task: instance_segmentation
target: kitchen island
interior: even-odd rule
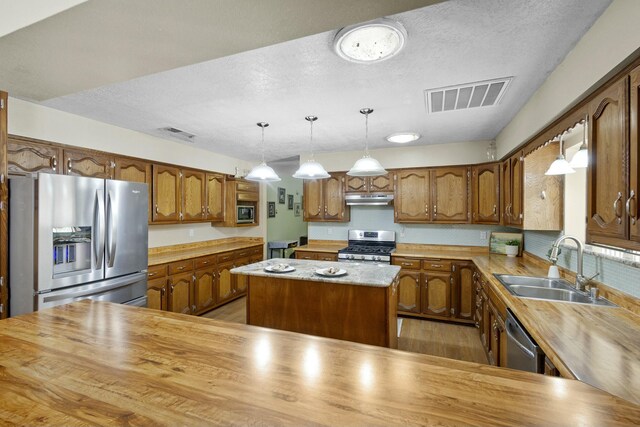
[[[398,266],[287,259],[273,259],[233,269],[230,273],[248,276],[247,305],[247,324],[375,345],[397,348],[397,279],[400,268]],[[329,277],[318,274],[318,270],[331,267],[346,270],[346,275]],[[293,271],[280,273],[268,272],[264,268],[279,264],[292,266]]]
[[[581,382],[377,347],[110,303],[82,301],[0,321],[0,424],[19,425],[454,425],[482,425],[599,426],[640,424],[640,407]]]

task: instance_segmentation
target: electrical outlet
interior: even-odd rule
[[[328,228],[327,229],[327,234],[330,235],[332,234],[332,228],[330,227]]]
[[[406,227],[402,226],[400,232],[400,237],[405,237],[405,228]]]
[[[487,232],[485,231],[481,231],[480,234],[480,239],[483,240],[487,240]]]
[[[190,228],[188,231],[188,236],[190,237],[194,237],[195,233],[193,228]]]

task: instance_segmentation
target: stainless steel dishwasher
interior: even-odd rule
[[[544,373],[544,362],[545,356],[542,350],[530,336],[522,325],[509,309],[507,312],[506,324],[507,340],[507,367],[514,369],[538,373]]]

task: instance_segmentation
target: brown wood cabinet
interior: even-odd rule
[[[476,292],[474,280],[475,267],[472,262],[456,262],[453,269],[454,273],[454,278],[452,292],[452,316],[458,319],[472,322],[474,318],[476,307],[475,302]]]
[[[403,268],[399,274],[398,299],[398,311],[413,313],[421,313],[421,273]]]
[[[259,184],[241,179],[226,179],[225,188],[225,219],[223,225],[230,227],[240,227],[257,226],[259,223],[259,210],[260,206],[259,199]],[[255,218],[253,223],[238,223],[237,214],[237,205],[242,205],[253,206],[255,209]]]
[[[470,221],[469,200],[469,188],[470,168],[466,166],[460,167],[436,168],[431,171],[431,181],[432,197],[431,204],[433,205],[432,216],[432,222],[453,223],[462,223]]]
[[[206,184],[204,172],[183,169],[181,172],[182,176],[182,206],[181,210],[182,214],[181,218],[182,222],[201,222],[206,220],[205,209]]]
[[[640,187],[640,66],[630,72],[630,136],[629,159],[629,190],[627,200],[625,204],[627,217],[629,222],[629,239],[632,243],[628,246],[635,249],[640,249],[640,216],[638,206],[638,202]]]
[[[501,182],[502,185],[501,192],[503,203],[503,214],[502,221],[503,225],[518,226],[522,225],[524,215],[523,212],[523,183],[524,177],[523,170],[524,154],[522,150],[518,150],[513,156],[502,163]]]
[[[482,275],[476,273],[474,278],[477,298],[476,305],[476,325],[479,329],[480,339],[490,364],[503,367],[507,367],[507,351],[505,319],[506,307],[489,288],[490,286]]]
[[[16,137],[9,137],[7,145],[7,169],[9,174],[18,175],[22,175],[35,174],[40,172],[47,173],[62,173],[59,166],[62,162],[63,156],[61,148],[27,139]]]
[[[395,178],[396,181],[394,201],[394,210],[395,222],[400,223],[405,223],[426,222],[431,220],[430,211],[430,175],[428,169],[406,169],[397,171]]]
[[[223,174],[206,173],[206,220],[214,222],[223,222],[225,219],[225,178]]]
[[[122,158],[116,158],[115,163],[116,165],[114,175],[115,180],[119,180],[142,183],[146,183],[148,187],[148,219],[150,223],[152,220],[152,197],[153,195],[151,163],[136,159]]]
[[[545,175],[546,171],[559,154],[559,142],[555,142],[532,151],[525,157],[524,166],[523,211],[522,228],[526,230],[562,230],[564,225],[564,175]]]
[[[175,274],[168,277],[168,310],[176,313],[189,314],[193,313],[192,300],[192,288],[194,284],[194,274],[191,270],[190,272]]]
[[[427,271],[423,273],[424,281],[424,287],[422,291],[422,312],[429,315],[447,318],[451,315],[451,286],[453,279],[451,273],[447,273]]]
[[[388,193],[394,191],[394,178],[395,172],[391,171],[385,175],[370,177],[346,176],[346,193]]]
[[[64,174],[69,175],[109,179],[114,178],[115,164],[115,157],[109,154],[80,149],[72,149],[66,148],[63,150],[64,160]]]
[[[337,253],[327,252],[322,252],[300,251],[295,251],[296,259],[316,260],[323,261],[338,261],[338,257]]]
[[[500,224],[500,175],[501,163],[491,163],[489,164],[477,165],[472,167],[472,188],[471,193],[473,198],[472,211],[472,222],[478,224]]]
[[[345,222],[349,221],[350,215],[350,209],[346,206],[345,199],[345,188],[346,174],[333,172],[330,178],[319,180],[305,180],[303,186],[304,202],[303,211],[304,221],[311,222]]]
[[[167,281],[166,277],[159,277],[161,278],[149,279],[147,282],[147,307],[151,309],[162,310],[167,310]]]
[[[233,277],[229,271],[234,268],[234,264],[231,260],[230,262],[219,263],[217,269],[218,284],[217,291],[217,302],[222,303],[231,300],[234,296],[234,288]]]
[[[8,209],[0,209],[0,310],[0,319],[6,318],[8,310],[8,243]],[[7,162],[8,119],[7,115],[8,101],[8,96],[7,92],[0,91],[0,176],[5,178],[0,181],[0,201],[4,206],[8,205]]]
[[[216,268],[214,264],[213,266],[199,269],[195,271],[194,288],[194,294],[193,303],[195,306],[194,312],[198,313],[203,312],[215,305],[216,289]]]
[[[172,223],[179,222],[182,218],[181,210],[182,198],[181,173],[179,169],[175,167],[153,164],[153,190],[152,194],[153,204],[153,223],[165,222]]]

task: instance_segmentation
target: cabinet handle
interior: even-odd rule
[[[455,308],[451,308],[450,311],[451,314],[454,315],[455,315]]]
[[[475,322],[475,327],[479,329],[480,327],[480,326],[479,322]]]
[[[429,211],[428,204],[425,204],[425,213],[428,217]]]
[[[414,264],[406,262],[402,262],[401,265],[406,266],[411,266]]]
[[[613,205],[614,213],[617,218],[617,223],[621,225],[622,219],[622,212],[618,213],[619,211],[620,203],[622,199],[622,193],[618,191],[618,196],[614,202]]]
[[[210,214],[211,212],[210,208],[208,206],[207,208],[207,213]]]
[[[57,165],[57,160],[55,154],[51,159],[50,164],[53,170],[56,171]]]
[[[637,204],[635,198],[635,194],[634,190],[631,190],[629,199],[626,202],[626,210],[628,216],[629,216],[632,225],[635,225],[637,220]],[[633,200],[633,209],[630,207]]]
[[[165,287],[162,287],[161,290],[161,296],[164,297],[166,292]]]
[[[441,264],[431,264],[431,267],[434,268],[441,268],[444,266]]]
[[[152,277],[156,275],[156,273],[150,273],[149,272],[148,277]]]
[[[183,220],[183,214],[181,211],[179,214],[179,219],[182,220]]]
[[[159,212],[158,204],[156,202],[155,209],[156,214],[160,213]]]
[[[496,216],[497,214],[497,205],[494,204],[493,209],[493,216]],[[474,214],[475,216],[475,213]]]
[[[69,174],[71,172],[72,164],[72,160],[69,158],[67,161],[67,168]]]
[[[174,290],[174,286],[172,283],[170,286],[170,292],[172,295]]]
[[[208,261],[203,261],[202,264],[204,265],[206,265],[210,262]]]
[[[184,270],[185,266],[180,266],[176,269],[180,270]]]
[[[434,204],[433,209],[433,213],[434,219],[437,215],[437,205]]]
[[[110,167],[113,169],[117,168],[116,167],[116,165],[115,161],[111,161],[110,163]]]
[[[205,208],[206,207],[202,206],[201,213],[202,217],[204,218],[206,214],[205,213]]]
[[[196,310],[196,306],[194,305],[192,305],[192,312],[196,313],[195,312]]]

